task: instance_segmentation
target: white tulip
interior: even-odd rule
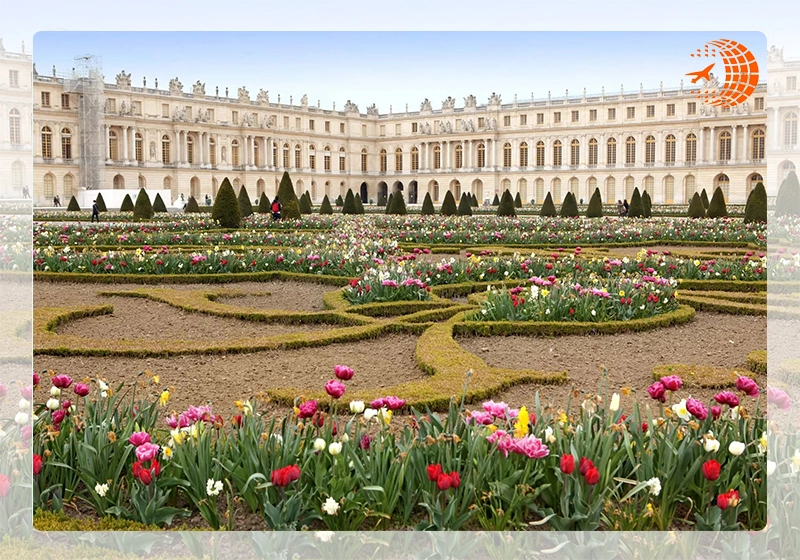
[[[720,446],[720,442],[716,440],[712,436],[704,439],[704,448],[706,452],[717,452]]]
[[[31,404],[27,399],[22,398],[19,403],[19,409],[25,411],[23,410],[28,410]]]
[[[735,456],[741,455],[744,452],[746,445],[742,442],[735,441],[730,444],[728,449],[731,454]]]
[[[619,410],[620,402],[620,395],[616,393],[615,392],[612,396],[610,404],[610,410],[611,412],[615,412]]]
[[[365,405],[364,401],[351,401],[349,407],[350,405],[350,409],[353,414],[359,414],[365,411]]]
[[[47,401],[46,406],[49,409],[54,411],[60,407],[60,403],[58,399],[52,398]]]
[[[334,442],[329,445],[328,449],[331,455],[337,455],[341,453],[342,449],[342,443],[338,442]]]
[[[325,440],[321,438],[316,438],[313,444],[313,449],[318,452],[323,451],[327,446],[327,444]]]
[[[16,424],[19,425],[24,425],[28,423],[29,419],[29,417],[27,413],[21,411],[16,414],[14,419]]]
[[[369,421],[373,419],[378,414],[377,410],[370,408],[366,408],[363,413],[365,420]]]
[[[322,507],[323,512],[329,515],[336,515],[340,507],[339,503],[330,496],[325,502]]]
[[[59,387],[53,386],[50,390],[50,395],[54,397],[59,397],[61,393],[61,391]]]
[[[777,466],[776,462],[768,460],[767,461],[767,475],[770,476],[773,474]]]

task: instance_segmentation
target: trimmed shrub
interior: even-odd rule
[[[74,211],[81,211],[81,209],[77,200],[74,195],[71,198],[67,208],[67,211],[73,212]]]
[[[341,207],[344,205],[344,201],[342,195],[340,194],[337,198],[335,202],[337,207]]]
[[[603,213],[602,202],[601,194],[599,188],[596,188],[589,202],[586,215],[589,218],[594,218],[603,217]]]
[[[406,205],[404,200],[403,191],[398,191],[395,196],[391,197],[391,204],[387,205],[388,210],[387,214],[398,215],[407,215],[407,210]]]
[[[187,202],[186,206],[184,210],[185,213],[197,213],[202,212],[196,200],[192,195]]]
[[[421,215],[435,215],[435,210],[430,193],[426,193],[421,210]]]
[[[271,213],[271,208],[270,210],[271,205],[269,200],[265,193],[262,192],[259,201],[257,212],[261,214],[267,214]]]
[[[567,193],[561,206],[560,213],[560,217],[579,217],[579,211],[577,202],[575,197],[572,192],[567,192]]]
[[[95,198],[99,213],[100,212],[107,212],[107,208],[101,193],[98,193],[96,198]]]
[[[126,194],[121,205],[120,210],[122,212],[134,212],[134,205],[132,200],[130,194]]]
[[[747,200],[745,212],[744,223],[767,222],[767,194],[762,182],[758,182],[756,186],[751,192]]]
[[[389,214],[390,212],[389,210],[393,201],[394,197],[393,193],[390,193],[388,199],[386,203],[385,214]]]
[[[440,210],[440,214],[444,216],[449,216],[456,215],[458,211],[456,203],[452,193],[449,189],[446,194]]]
[[[704,207],[704,210],[707,210],[709,206],[710,202],[706,191],[704,187],[701,193],[701,200]]]
[[[712,218],[727,217],[727,210],[723,192],[721,188],[717,187],[714,192],[707,211],[707,217]]]
[[[800,215],[800,183],[794,170],[790,172],[780,185],[775,205],[775,217]]]
[[[463,193],[459,202],[457,212],[459,216],[472,216],[472,212],[471,197],[467,193]]]
[[[558,215],[553,200],[552,196],[549,191],[546,196],[545,200],[540,210],[540,217],[554,217]]]
[[[333,214],[333,210],[327,195],[325,195],[321,204],[319,212],[322,215],[328,215]]]
[[[284,172],[279,185],[278,195],[281,205],[281,219],[292,219],[296,220],[301,218],[299,203],[295,192],[294,187],[288,172]]]
[[[360,195],[355,193],[354,198],[354,199],[356,207],[356,213],[358,214],[362,214],[362,216],[365,212],[363,205],[363,200],[362,200]]]
[[[158,192],[154,200],[152,208],[154,213],[164,213],[168,212],[165,204],[162,198]]]
[[[134,221],[139,221],[152,218],[154,214],[153,206],[145,189],[143,188],[140,190],[135,203],[133,217]]]
[[[496,193],[492,203],[492,206],[499,206],[500,202],[500,200],[498,194]]]
[[[212,210],[212,218],[220,223],[221,227],[233,229],[241,226],[241,212],[239,202],[231,184],[227,176],[223,181],[217,193]]]
[[[701,195],[697,193],[695,193],[692,198],[689,205],[688,212],[688,217],[693,218],[705,218],[705,209],[703,205]]]
[[[301,214],[305,215],[312,214],[313,211],[311,203],[310,198],[306,192],[300,198],[298,203],[299,209]]]
[[[498,206],[497,213],[498,216],[504,216],[511,217],[516,216],[515,208],[514,204],[514,200],[509,190],[505,190]]]
[[[479,202],[475,194],[473,192],[471,196],[472,200],[472,205],[473,207],[477,207],[479,206]]]
[[[629,206],[628,215],[630,217],[644,217],[644,206],[640,192],[638,188],[639,187],[635,187],[633,192]]]
[[[652,208],[652,201],[648,191],[645,190],[642,194],[642,201],[644,210],[643,217],[650,218],[652,214],[651,210]]]
[[[521,197],[519,193],[519,191],[514,198],[514,202],[515,208],[522,208],[523,205]]]
[[[386,196],[382,194],[380,194],[377,199],[377,206],[386,206],[388,203]]]
[[[342,209],[342,214],[346,214],[353,215],[357,214],[357,208],[354,195],[352,189],[348,189],[344,201]]]
[[[249,195],[244,184],[240,189],[237,197],[240,213],[240,217],[243,219],[253,214],[252,203],[250,199]]]

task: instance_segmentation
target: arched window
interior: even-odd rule
[[[554,178],[551,183],[551,194],[554,202],[559,203],[561,202],[561,178]]]
[[[118,161],[118,140],[117,135],[115,131],[109,131],[109,158],[114,161]]]
[[[652,135],[648,135],[645,140],[645,164],[649,164],[651,165],[655,163],[656,143],[655,139]]]
[[[614,177],[608,177],[605,182],[606,192],[606,201],[610,203],[614,201],[616,197],[616,185]]]
[[[749,196],[750,192],[756,187],[759,182],[763,182],[763,178],[759,173],[755,173],[750,176],[747,186],[747,195]]]
[[[608,139],[607,144],[607,165],[611,166],[616,165],[617,159],[617,144],[616,139],[612,137]]]
[[[50,159],[53,157],[52,150],[52,130],[46,126],[42,128],[41,135],[42,158],[46,159]]]
[[[239,150],[239,144],[238,140],[234,139],[231,143],[231,165],[236,166],[240,165]]]
[[[172,181],[170,177],[165,177],[163,181],[163,188],[166,190],[171,190],[172,186]]]
[[[512,152],[510,143],[505,143],[503,146],[503,167],[511,167],[511,162]]]
[[[455,148],[455,168],[459,169],[463,167],[463,147],[461,144],[457,144]]]
[[[363,172],[367,172],[368,154],[367,150],[366,149],[362,149],[361,154],[361,171]]]
[[[725,199],[727,202],[729,198],[729,192],[730,182],[729,177],[725,174],[720,174],[717,178],[715,187],[719,187],[722,191]]]
[[[526,142],[521,142],[519,149],[519,162],[520,167],[528,167],[529,163],[528,162],[528,146]]]
[[[723,131],[719,136],[718,155],[718,159],[721,161],[727,161],[731,159],[731,133],[727,131]]]
[[[339,154],[339,171],[345,171],[346,169],[346,152],[344,147],[340,147]],[[327,187],[326,189],[326,195],[327,193]]]
[[[385,149],[381,149],[380,154],[380,172],[384,172],[383,173],[387,172],[388,167],[387,156],[388,158],[387,152]]]
[[[687,175],[684,180],[685,202],[688,203],[692,200],[691,199],[696,192],[696,178],[692,175]]]
[[[631,166],[635,164],[636,152],[636,142],[633,136],[629,136],[626,140],[626,165]]]
[[[624,179],[625,198],[630,201],[635,187],[635,182],[633,177],[629,176]]]
[[[668,164],[674,164],[676,157],[676,139],[674,135],[668,134],[665,140],[665,162]]]
[[[664,178],[664,204],[674,204],[674,177],[671,175],[669,175]]]
[[[395,172],[402,172],[403,168],[403,153],[402,149],[398,147],[395,151]]]
[[[63,128],[61,131],[62,158],[66,160],[72,160],[71,130],[67,128]]]
[[[569,190],[573,195],[577,197],[578,193],[579,185],[579,181],[576,177],[572,177],[569,181]]]
[[[296,144],[294,150],[295,156],[294,161],[294,165],[295,169],[300,169],[302,168],[302,164],[301,155],[302,153],[300,144]]]
[[[536,200],[537,203],[542,203],[545,197],[544,190],[544,180],[541,178],[537,178],[535,182]]]
[[[434,169],[440,169],[441,167],[441,148],[439,145],[435,145],[433,150],[434,154]]]
[[[312,170],[316,170],[316,160],[315,145],[310,145],[309,148],[309,154],[308,158],[309,164],[309,168]]]
[[[684,161],[694,163],[697,161],[697,136],[693,133],[689,133],[686,138],[686,145],[685,156]]]
[[[540,168],[544,167],[545,163],[545,143],[542,141],[538,141],[536,145],[536,166]]]
[[[562,164],[562,145],[560,140],[556,140],[553,145],[553,167],[559,168]],[[560,179],[559,181],[559,190],[560,188]],[[560,189],[559,192],[560,195]]]
[[[572,139],[570,146],[570,166],[576,166],[580,165],[580,142],[576,139]]]
[[[54,195],[55,189],[55,177],[49,173],[44,176],[44,195],[46,199],[52,199]]]
[[[796,112],[788,112],[784,118],[784,147],[794,147],[797,143],[798,117]]]
[[[753,132],[752,137],[752,141],[751,160],[760,160],[764,159],[765,155],[765,131],[762,129],[758,129]]]
[[[171,144],[169,136],[165,134],[162,137],[162,162],[165,164],[169,164],[171,161],[171,148],[170,144]]]
[[[194,158],[194,141],[192,137],[187,135],[186,142],[187,150],[187,161],[190,165],[195,163]],[[237,157],[238,154],[234,154],[233,157]],[[238,165],[236,162],[234,165]],[[234,151],[232,147],[232,152]],[[238,148],[236,150],[238,153]]]
[[[415,145],[411,151],[411,171],[419,171],[419,150]]]
[[[135,158],[137,162],[144,162],[143,149],[143,138],[142,134],[137,132],[134,137],[134,144]]]
[[[587,181],[587,197],[589,197],[593,196],[594,192],[597,188],[597,179],[594,177],[590,177]]]
[[[486,166],[486,151],[484,143],[480,143],[477,148],[477,167],[482,168]]]
[[[9,137],[11,145],[21,145],[21,131],[20,127],[21,119],[19,111],[16,109],[12,109],[9,114]]]
[[[524,203],[528,200],[527,181],[524,177],[518,180],[518,185],[517,190],[520,195],[522,202]]]
[[[12,182],[12,187],[17,188],[22,188],[24,181],[24,168],[23,164],[19,161],[15,161],[12,165],[12,176],[11,174]]]
[[[593,167],[598,164],[598,142],[596,138],[590,138],[588,145],[589,147],[588,164]]]
[[[283,168],[288,169],[290,165],[290,148],[287,142],[283,146],[283,153],[282,157],[283,163]]]
[[[331,148],[328,144],[324,148],[324,156],[323,154],[324,159],[323,164],[324,162],[324,171],[332,171],[331,156]],[[312,188],[315,188],[315,182],[312,181]],[[316,198],[316,194],[314,194],[314,198]]]
[[[214,138],[209,138],[209,153],[208,155],[209,159],[209,163],[213,166],[217,165],[216,150],[216,142]]]
[[[261,165],[260,162],[260,157],[259,143],[254,139],[252,140],[253,144],[253,160],[252,165],[258,167]]]
[[[653,193],[654,185],[654,179],[653,177],[648,175],[644,180],[643,183],[643,191],[645,191],[649,193]]]
[[[73,177],[70,173],[64,176],[62,189],[63,195],[65,200],[69,200],[70,197],[73,196]]]

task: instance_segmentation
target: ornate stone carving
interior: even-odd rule
[[[261,128],[270,128],[275,125],[274,124],[274,116],[269,116],[268,118],[264,118],[262,121]]]
[[[422,112],[432,112],[432,107],[430,102],[428,98],[424,98],[426,99],[421,103],[420,110]]]
[[[455,100],[452,96],[448,96],[448,98],[442,102],[442,110],[452,111],[454,109],[455,105]]]
[[[199,97],[205,96],[205,83],[201,83],[199,80],[193,85],[193,95]]]
[[[493,106],[499,106],[501,103],[501,96],[493,92],[489,98],[488,101],[488,105]]]
[[[246,113],[243,117],[242,122],[242,126],[247,127],[253,127],[257,125],[255,121],[255,114],[251,113]]]
[[[469,109],[473,109],[477,106],[477,101],[475,96],[471,94],[471,95],[468,96],[464,98],[464,104],[465,108]]]
[[[768,63],[783,62],[783,48],[778,49],[775,45],[772,45],[768,52]]]
[[[131,86],[131,75],[123,70],[118,74],[116,76],[116,84],[118,88],[123,89],[129,89]]]
[[[174,95],[177,96],[182,95],[183,91],[183,85],[176,76],[175,78],[171,79],[169,83],[169,87],[170,95]]]
[[[445,133],[445,123],[442,121],[439,122],[438,133],[443,134]]]
[[[150,144],[149,151],[151,161],[155,161],[156,155],[156,147],[155,142],[151,142]]]
[[[129,112],[125,101],[123,100],[121,103],[119,114],[121,115],[125,115],[129,114]]]
[[[307,109],[308,107],[308,98],[307,94],[304,94],[301,99],[301,106],[303,109]]]
[[[209,121],[208,110],[198,109],[197,114],[195,121],[199,123],[205,123]]]
[[[243,87],[238,88],[238,99],[239,103],[244,103],[249,104],[250,100],[249,93],[245,86],[241,86]]]
[[[495,118],[488,118],[488,116],[485,120],[484,127],[485,130],[495,130],[497,127],[497,122]]]
[[[379,114],[378,109],[374,103],[373,104],[367,107],[367,115],[370,116],[378,116]]]
[[[452,123],[448,121],[445,125],[445,132],[447,133],[451,133],[453,132]]]
[[[344,109],[346,113],[359,113],[359,109],[357,105],[351,102],[351,100],[347,100],[347,101],[344,106]]]
[[[187,118],[186,117],[186,109],[184,108],[180,108],[176,107],[176,108],[173,115],[173,121],[182,122],[186,122]]]
[[[462,120],[461,123],[461,131],[464,132],[474,132],[475,130],[474,120],[470,119],[468,120]]]
[[[268,105],[269,103],[269,99],[268,90],[260,89],[260,90],[257,95],[257,102],[261,105]]]

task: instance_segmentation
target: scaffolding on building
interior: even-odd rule
[[[102,189],[105,172],[105,137],[103,123],[105,109],[104,82],[102,71],[102,59],[92,54],[75,58],[76,64],[70,77],[64,80],[65,91],[79,95],[78,106],[78,121],[80,165],[80,187],[90,190]]]

